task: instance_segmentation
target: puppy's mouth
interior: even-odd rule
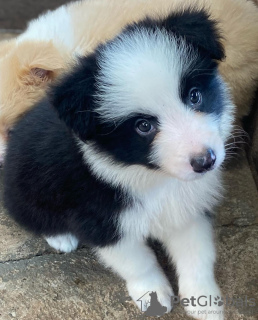
[[[211,167],[206,169],[195,169],[193,170],[195,173],[204,174],[209,171],[211,171],[216,167],[214,166]]]
[[[212,170],[216,167],[212,167],[212,168],[200,170],[194,170],[195,173],[198,173],[203,175],[207,172]]]

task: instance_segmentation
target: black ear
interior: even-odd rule
[[[191,44],[199,50],[210,56],[210,58],[217,60],[221,60],[225,58],[224,49],[221,43],[222,37],[217,26],[216,21],[212,20],[209,14],[204,10],[196,9],[192,8],[186,9],[180,12],[175,12],[171,14],[166,18],[158,21],[156,24],[157,27],[166,29],[170,33],[174,33],[177,37],[181,37]],[[153,20],[152,22],[151,22],[153,27]]]
[[[49,93],[50,99],[53,105],[57,111],[61,120],[63,120],[70,129],[84,141],[92,136],[95,130],[95,117],[93,97],[95,90],[95,75],[97,67],[95,55],[91,55],[80,59],[74,70],[63,77],[63,79],[53,86]]]
[[[190,9],[182,12],[179,12],[167,18],[163,23],[163,27],[174,33],[178,36],[182,37],[188,42],[202,50],[212,58],[212,59],[221,60],[225,57],[224,53],[224,49],[221,43],[221,36],[217,27],[217,23],[211,19],[209,15],[206,11],[202,10],[195,11],[194,9]]]

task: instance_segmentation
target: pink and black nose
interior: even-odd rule
[[[211,170],[212,170],[216,161],[216,156],[212,149],[209,149],[204,153],[196,155],[191,159],[190,163],[192,167],[194,172],[201,173]]]

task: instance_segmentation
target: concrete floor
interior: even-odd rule
[[[18,319],[23,320],[69,320],[112,319],[135,320],[143,318],[142,314],[138,311],[128,296],[123,281],[99,264],[89,248],[83,247],[73,253],[64,254],[53,251],[44,240],[37,238],[26,232],[18,226],[6,215],[0,198],[0,320]],[[227,190],[224,201],[217,210],[218,215],[215,226],[217,253],[216,276],[224,295],[234,299],[236,305],[226,306],[226,320],[253,320],[258,319],[258,193],[249,166],[244,157],[236,163],[230,163],[225,171],[225,185]],[[159,246],[154,245],[160,261],[176,291],[176,278],[172,267],[167,261]],[[159,319],[189,319],[181,307],[176,307],[172,312]],[[255,299],[256,306],[252,307],[245,305],[245,299]],[[1,33],[0,39],[12,36],[11,34]],[[0,196],[2,188],[0,184]]]

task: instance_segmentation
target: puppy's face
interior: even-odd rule
[[[85,109],[77,110],[82,115],[90,111],[94,120],[89,121],[87,126],[89,130],[93,123],[92,133],[86,138],[94,147],[97,152],[111,156],[112,160],[127,165],[141,165],[148,168],[161,170],[174,177],[185,180],[192,180],[211,170],[215,169],[221,165],[225,156],[224,144],[229,134],[231,128],[232,106],[227,97],[225,86],[217,72],[217,65],[211,55],[219,55],[219,44],[212,39],[218,47],[217,54],[211,44],[211,53],[207,47],[200,47],[200,39],[196,46],[194,41],[188,42],[186,37],[170,32],[166,28],[157,26],[153,28],[148,24],[130,27],[118,38],[99,49],[95,57],[96,67],[95,71],[92,102],[80,102]],[[78,127],[78,132],[84,140],[82,132]],[[90,110],[91,104],[95,106]]]
[[[98,79],[99,93],[98,92],[99,104],[98,111],[101,118],[104,122],[104,126],[100,126],[96,140],[96,144],[111,154],[118,160],[129,164],[140,163],[146,166],[159,168],[175,177],[187,180],[196,178],[200,174],[220,166],[225,156],[224,143],[228,133],[228,129],[222,121],[223,114],[227,113],[228,102],[225,98],[224,85],[217,73],[215,63],[209,58],[203,56],[183,41],[172,38],[164,31],[157,30],[151,34],[146,29],[125,36],[103,51],[100,63],[100,75]]]

